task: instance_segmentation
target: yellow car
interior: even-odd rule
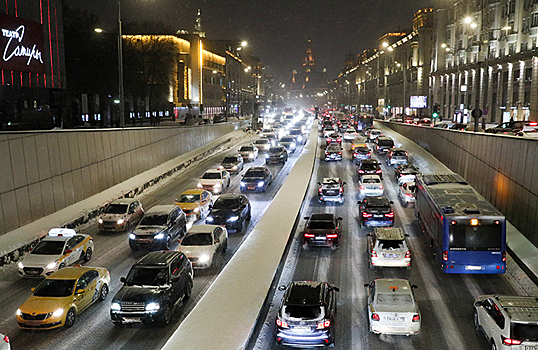
[[[212,203],[212,193],[206,190],[200,189],[193,189],[183,192],[178,199],[176,199],[176,204],[181,208],[188,218],[194,218],[196,221],[209,212],[210,208],[209,208]]]
[[[366,141],[364,137],[358,137],[353,140],[351,144],[351,151],[353,151],[358,147],[367,147]]]
[[[104,301],[109,291],[110,276],[107,269],[98,267],[83,267],[78,265],[59,270],[44,279],[36,288],[32,288],[33,295],[28,298],[20,307],[16,313],[18,325],[21,329],[36,330],[42,330],[63,327],[71,327],[74,323],[77,315],[96,301]]]

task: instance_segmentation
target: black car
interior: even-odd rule
[[[242,231],[243,227],[246,227],[245,223],[250,220],[251,214],[251,206],[247,197],[241,194],[230,194],[222,194],[214,203],[209,214],[206,218],[206,224],[219,225],[224,226],[229,230],[234,230],[238,232]]]
[[[186,232],[186,216],[179,206],[173,205],[159,205],[151,208],[145,214],[133,231],[129,236],[129,244],[132,250],[147,249],[170,249],[171,242],[176,238],[182,237]]]
[[[353,159],[355,162],[365,160],[367,159],[371,159],[371,150],[367,147],[356,147],[354,151],[353,152]]]
[[[398,180],[402,177],[410,178],[408,179],[413,181],[415,177],[420,174],[419,168],[414,165],[410,164],[403,164],[398,166],[395,170],[395,176],[396,180]]]
[[[366,159],[361,161],[359,165],[357,170],[360,177],[361,176],[366,174],[373,175],[379,175],[382,180],[382,171],[379,164],[377,160],[370,159]]]
[[[283,165],[288,159],[288,153],[285,147],[283,146],[274,146],[270,148],[269,148],[268,152],[266,155],[266,164],[282,163]]]
[[[169,324],[176,304],[183,299],[188,299],[191,295],[193,283],[193,270],[190,260],[180,251],[157,251],[149,253],[135,262],[127,276],[120,279],[123,285],[112,300],[110,314],[114,324],[143,323],[160,322],[166,325]]]
[[[307,248],[311,246],[327,246],[335,249],[339,247],[340,237],[340,221],[342,221],[342,217],[336,217],[335,214],[329,213],[323,213],[321,214],[313,214],[309,217],[305,217],[306,222],[303,233],[303,248]]]
[[[257,192],[265,192],[267,188],[272,182],[272,175],[268,168],[262,166],[260,167],[252,167],[247,170],[244,175],[240,183],[240,188],[241,192],[250,192],[248,191]]]
[[[226,156],[223,160],[221,164],[221,166],[229,172],[232,173],[239,173],[242,169],[243,171],[244,163],[243,158],[240,154],[236,154],[234,155]]]
[[[300,281],[290,282],[287,288],[283,286],[278,289],[287,289],[282,301],[276,321],[276,328],[275,337],[278,344],[302,347],[315,346],[331,346],[335,340],[335,327],[337,307],[337,296],[336,292],[339,292],[339,288],[326,282]]]
[[[394,141],[389,137],[383,136],[379,136],[376,140],[376,150],[378,154],[386,154],[390,149],[394,147]]]
[[[360,206],[360,221],[362,226],[371,227],[391,227],[394,223],[394,213],[391,206],[394,203],[383,196],[376,196],[372,197],[365,197],[364,200],[357,202]]]

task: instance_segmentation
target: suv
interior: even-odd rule
[[[360,209],[361,225],[368,227],[380,227],[393,226],[394,222],[394,213],[391,207],[393,202],[382,196],[378,196],[374,197],[365,197],[363,201],[359,201]]]
[[[243,158],[241,154],[236,154],[234,155],[226,156],[223,160],[221,164],[221,166],[225,169],[230,173],[239,173],[242,169],[243,171],[244,163]],[[248,159],[248,155],[246,158]],[[254,148],[253,145],[252,148]]]
[[[378,154],[385,154],[391,149],[394,147],[394,141],[389,137],[383,136],[378,137],[376,141],[377,147],[376,145],[376,150]]]
[[[401,228],[375,228],[373,234],[368,233],[368,243],[369,265],[370,269],[374,269],[377,267],[404,267],[410,270],[411,266],[411,253],[409,249],[405,238],[406,236]]]
[[[101,231],[128,231],[130,227],[135,225],[140,220],[144,213],[141,203],[138,200],[130,198],[122,198],[113,201],[106,206],[98,221],[99,229]]]
[[[149,253],[135,262],[127,276],[119,278],[123,285],[112,300],[110,314],[114,324],[139,323],[161,322],[165,325],[169,324],[176,304],[182,300],[187,299],[191,296],[193,284],[193,271],[191,263],[184,253],[177,251],[158,251]]]
[[[173,205],[157,205],[148,210],[140,222],[129,236],[129,244],[132,250],[137,250],[145,248],[169,249],[174,238],[182,237],[186,232],[186,215],[179,206]]]
[[[321,202],[333,202],[344,203],[344,188],[345,182],[342,182],[340,178],[323,178],[323,182],[318,182],[318,200]]]
[[[276,333],[275,335],[277,344],[303,347],[310,346],[329,346],[334,344],[335,336],[335,327],[337,307],[337,303],[336,292],[339,292],[339,288],[326,282],[302,281],[296,281],[290,283],[287,288],[284,286],[279,287],[280,290],[287,289],[282,301],[276,320]]]
[[[404,149],[398,148],[393,148],[388,151],[388,153],[386,159],[386,163],[389,165],[396,165],[407,164],[408,162],[408,153]]]
[[[360,177],[361,176],[367,174],[374,175],[378,175],[382,180],[382,171],[379,164],[377,160],[370,159],[366,159],[361,161],[359,165],[357,170]]]
[[[515,350],[538,349],[538,301],[536,297],[483,295],[478,297],[474,304],[474,321],[475,329],[482,331],[491,344],[491,349],[511,349]]]
[[[266,155],[266,164],[280,163],[285,164],[288,159],[288,153],[285,147],[283,146],[274,146],[269,149],[267,154]]]
[[[303,248],[307,248],[311,246],[328,246],[334,249],[339,248],[340,232],[340,221],[343,221],[342,217],[336,217],[335,214],[326,213],[324,214],[313,214],[309,217],[305,217],[306,223],[303,233],[304,241]]]
[[[243,176],[240,184],[240,188],[241,192],[253,191],[254,192],[266,192],[267,186],[272,183],[272,175],[268,168],[264,166],[258,167],[252,167],[247,170]]]

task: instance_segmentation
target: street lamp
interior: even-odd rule
[[[124,113],[125,115],[124,106],[125,102],[124,95],[124,88],[123,65],[123,61],[122,38],[122,32],[121,9],[121,1],[119,0],[117,1],[118,7],[118,26],[119,30],[118,41],[118,58],[119,80],[119,97],[120,101],[119,110],[119,127],[122,128],[125,126],[125,119]]]

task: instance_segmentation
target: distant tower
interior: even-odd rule
[[[315,65],[315,61],[313,57],[311,46],[311,40],[308,40],[308,43],[306,55],[303,62],[304,72],[308,74],[312,71]]]
[[[205,37],[205,33],[202,29],[201,18],[201,11],[199,8],[197,14],[196,18],[196,22],[194,32],[194,34],[198,34],[201,37]]]
[[[355,55],[349,50],[347,54],[345,56],[343,64],[343,72],[345,72],[352,68],[356,65],[355,59]]]

